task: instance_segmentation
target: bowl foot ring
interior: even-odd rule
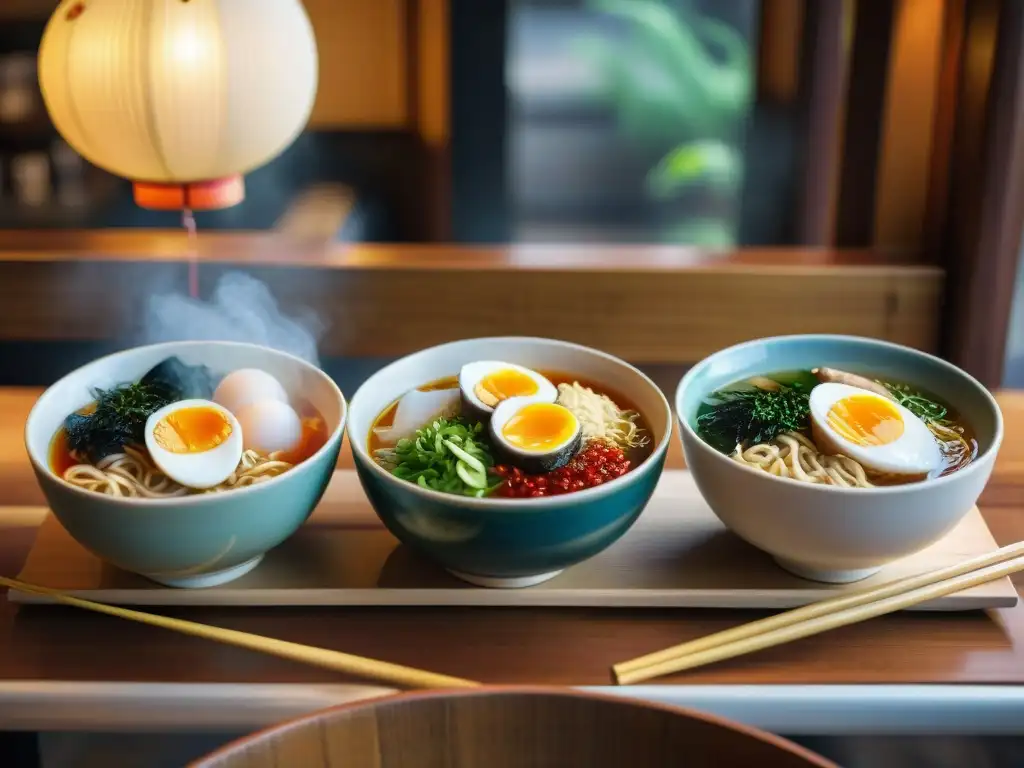
[[[516,589],[534,586],[552,579],[560,574],[563,570],[534,575],[518,577],[500,577],[469,574],[449,569],[449,573],[462,580],[479,587],[506,589]]]
[[[776,557],[775,562],[786,571],[805,579],[819,582],[840,584],[860,581],[874,575],[880,571],[881,567],[847,570],[827,570],[785,559]]]
[[[230,568],[212,572],[180,577],[146,574],[142,574],[147,578],[162,585],[174,588],[191,589],[198,589],[219,586],[235,580],[245,575],[257,567],[265,556],[261,554],[250,560]]]

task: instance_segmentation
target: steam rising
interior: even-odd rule
[[[202,340],[247,342],[272,348],[289,353],[319,366],[317,342],[324,329],[322,323],[311,313],[298,317],[284,316],[267,286],[252,276],[238,272],[229,272],[220,277],[209,303],[178,294],[159,295],[151,298],[145,317],[144,334],[146,343]]]

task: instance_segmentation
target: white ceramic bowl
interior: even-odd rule
[[[167,586],[186,588],[206,587],[233,581],[256,567],[266,552],[288,538],[304,523],[321,498],[336,466],[346,420],[346,405],[342,393],[327,374],[301,359],[261,346],[228,342],[201,341],[160,344],[126,350],[97,360],[70,373],[45,391],[31,411],[25,429],[26,447],[38,481],[50,507],[70,535],[97,556],[125,570],[135,572]],[[283,475],[263,483],[218,494],[201,494],[165,499],[146,499],[109,496],[73,486],[52,472],[48,454],[52,439],[67,416],[94,400],[92,390],[137,380],[153,366],[174,355],[189,365],[204,364],[219,375],[242,368],[260,368],[275,376],[290,393],[302,393],[326,420],[329,436],[325,445],[313,456]]]
[[[672,415],[668,402],[654,383],[639,371],[611,355],[571,343],[541,338],[500,337],[455,341],[417,352],[386,366],[366,381],[353,397],[350,408],[348,434],[361,484],[382,522],[404,544],[435,561],[460,578],[479,586],[505,588],[530,586],[551,579],[567,567],[586,560],[614,543],[633,525],[653,493],[662,470],[671,434]],[[380,413],[408,390],[457,373],[465,363],[487,359],[502,360],[539,370],[560,371],[600,384],[629,397],[648,422],[654,447],[651,455],[630,472],[603,485],[570,494],[532,499],[472,498],[437,492],[393,476],[373,460],[367,448],[369,432]]]
[[[781,566],[798,575],[823,582],[849,582],[865,578],[879,571],[886,563],[908,556],[934,543],[956,526],[975,504],[991,474],[1003,436],[1002,416],[995,400],[980,383],[945,360],[888,342],[848,336],[802,335],[762,339],[727,348],[703,360],[686,374],[678,386],[675,403],[687,464],[703,497],[722,522],[743,539],[772,555]],[[818,367],[835,367],[919,386],[951,404],[974,430],[979,444],[978,456],[969,466],[943,477],[917,483],[866,489],[853,489],[814,485],[776,477],[738,463],[706,444],[693,429],[701,400],[716,389],[750,376]]]

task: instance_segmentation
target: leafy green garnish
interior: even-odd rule
[[[878,382],[883,384],[893,396],[898,404],[903,406],[927,423],[932,422],[942,423],[946,418],[948,411],[947,407],[929,398],[905,384],[894,384],[886,382]]]
[[[95,463],[109,455],[122,452],[125,445],[142,445],[144,441],[144,427],[150,415],[178,398],[166,387],[135,383],[120,386],[107,390],[97,389],[92,392],[96,402],[93,412],[82,414],[76,413],[67,417],[64,424],[68,447],[71,453]]]
[[[731,453],[738,444],[745,447],[770,441],[781,433],[806,430],[809,426],[809,393],[802,388],[780,386],[778,390],[755,389],[717,392],[712,395],[705,407],[704,411],[697,416],[697,434],[715,448],[725,453]]]
[[[495,463],[488,447],[479,437],[484,428],[482,424],[468,425],[459,419],[447,419],[441,418],[418,430],[414,439],[400,439],[394,449],[378,453],[391,466],[392,475],[416,483],[422,487],[453,494],[477,497],[487,496],[502,484],[503,479],[490,472]]]

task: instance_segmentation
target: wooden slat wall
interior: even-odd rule
[[[800,80],[800,50],[804,26],[805,0],[761,0],[761,31],[758,49],[758,97],[786,104],[792,103],[797,99]]]
[[[426,144],[433,149],[441,149],[447,146],[450,131],[449,52],[448,16],[449,10],[448,0],[413,0],[417,8],[418,85],[419,90],[417,124],[418,129]]]
[[[408,81],[406,26],[408,22],[405,0],[302,0],[310,16],[317,37],[320,59],[320,87],[310,122],[310,128],[362,130],[404,128],[411,118],[408,107],[409,93],[419,85]],[[0,0],[0,18],[45,19],[57,5],[57,0]]]
[[[452,235],[450,123],[451,108],[450,77],[449,0],[409,0],[416,10],[417,93],[415,123],[425,149],[424,185],[425,189],[423,205],[426,218],[424,229],[432,242],[450,241]]]
[[[834,0],[834,2],[813,2],[806,4],[802,22],[800,69],[801,134],[804,155],[801,166],[800,192],[796,226],[796,243],[805,246],[827,247],[835,242],[835,211],[838,192],[848,61],[845,33],[852,3],[847,0]]]
[[[947,3],[934,0],[896,0],[879,156],[875,202],[873,244],[886,252],[898,251],[919,252],[922,245],[930,179],[930,172],[943,49],[943,35]]]
[[[59,0],[1,0],[0,5],[0,19],[46,19],[58,4]]]
[[[722,347],[742,340],[785,333],[832,332],[878,337],[934,351],[943,276],[937,268],[887,265],[868,253],[789,249],[750,249],[713,255],[678,247],[521,246],[498,248],[439,246],[366,246],[301,249],[281,238],[255,235],[208,235],[201,239],[201,288],[207,296],[224,270],[242,269],[266,282],[287,311],[312,310],[329,325],[322,349],[324,355],[370,357],[399,355],[443,341],[473,336],[517,334],[551,336],[599,347],[639,363],[691,363]],[[10,233],[0,239],[0,340],[137,340],[146,304],[153,293],[186,290],[186,238],[176,233]]]
[[[318,95],[310,123],[311,128],[348,128],[371,129],[404,127],[409,120],[407,99],[406,32],[406,16],[404,0],[303,0],[314,26],[319,49],[321,78]]]
[[[951,162],[950,198],[941,254],[949,274],[944,345],[948,358],[991,387],[1001,386],[1006,352],[1006,342],[1024,224],[1024,4],[1016,0],[969,0],[966,6],[964,50]]]
[[[836,244],[842,247],[871,247],[873,243],[873,229],[879,153],[891,46],[892,19],[894,11],[893,0],[859,0],[856,4],[845,116],[842,169],[836,215]]]
[[[958,117],[960,84],[964,50],[967,0],[945,0],[944,5],[944,21],[942,35],[942,48],[931,159],[929,171],[929,184],[924,228],[923,251],[925,258],[939,254],[943,251],[950,193],[949,186],[951,177],[954,136]]]

